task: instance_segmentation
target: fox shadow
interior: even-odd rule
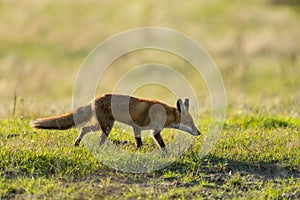
[[[247,179],[254,180],[260,180],[264,181],[271,180],[275,180],[279,178],[283,178],[286,179],[291,178],[300,179],[300,170],[295,168],[287,167],[282,166],[279,160],[277,161],[272,161],[268,162],[264,161],[250,162],[224,158],[213,155],[208,155],[207,157],[200,159],[197,166],[191,166],[186,162],[182,162],[178,161],[170,165],[163,170],[160,171],[161,175],[166,171],[170,171],[174,174],[178,173],[185,174],[193,174],[196,176],[201,174],[201,177],[205,179],[218,185],[222,185],[225,181],[233,175],[243,176]],[[197,184],[197,180],[190,184]]]

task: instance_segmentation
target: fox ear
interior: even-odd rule
[[[185,111],[184,105],[181,99],[179,98],[177,101],[177,108],[179,112],[179,113],[183,113],[184,115]]]
[[[187,97],[184,102],[184,105],[187,111],[189,110],[189,99]]]

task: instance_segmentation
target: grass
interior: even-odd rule
[[[300,199],[300,135],[299,79],[300,67],[299,6],[291,1],[291,5],[282,2],[272,1],[190,1],[178,4],[168,1],[161,2],[139,1],[127,2],[119,1],[73,1],[63,0],[58,3],[47,0],[43,1],[17,2],[6,0],[0,2],[0,155],[0,199],[212,199]],[[211,99],[203,79],[192,71],[190,64],[176,56],[162,52],[149,50],[133,52],[121,57],[113,63],[99,82],[97,93],[110,92],[124,73],[136,66],[147,63],[156,62],[173,67],[188,78],[192,85],[196,85],[200,102],[200,113],[199,126],[203,134],[194,141],[187,151],[172,163],[164,168],[144,173],[126,173],[105,165],[102,161],[113,161],[118,155],[111,153],[109,157],[95,158],[88,149],[87,143],[97,137],[97,133],[89,135],[79,148],[74,148],[73,144],[78,133],[75,129],[64,131],[47,131],[35,130],[29,127],[29,122],[37,117],[58,114],[69,110],[75,78],[80,65],[89,52],[100,42],[121,31],[143,26],[157,26],[175,29],[193,38],[205,48],[218,66],[223,79],[226,91],[227,110],[222,133],[214,148],[204,157],[199,157],[205,135],[209,126]],[[109,138],[120,149],[134,153],[134,140],[131,132],[121,126],[116,126]],[[169,91],[163,91],[155,84],[137,90],[141,96],[156,98],[173,104],[175,96]],[[145,159],[149,159],[148,152],[153,152],[158,149],[151,138],[143,138],[144,146],[137,154]],[[162,134],[167,143],[172,142],[176,135],[173,130],[165,130]],[[136,157],[132,157],[132,168],[140,162]],[[130,157],[124,157],[119,164],[124,166]]]
[[[206,156],[202,158],[198,155],[201,145],[201,137],[196,139],[191,148],[172,164],[162,169],[142,174],[126,173],[112,169],[91,155],[87,148],[83,146],[75,149],[72,145],[78,132],[74,129],[67,131],[36,131],[29,128],[29,119],[11,119],[1,120],[1,152],[0,157],[1,181],[0,188],[1,198],[32,198],[36,199],[43,198],[81,198],[85,199],[94,198],[120,199],[153,198],[165,199],[176,198],[300,198],[300,155],[299,136],[300,120],[293,118],[285,118],[273,116],[249,116],[230,118],[226,120],[224,130],[218,142],[212,151]],[[124,136],[116,137],[120,131],[117,126],[111,134],[111,138],[120,149],[134,150],[133,137]],[[153,142],[146,139],[145,144],[140,153],[144,153],[148,150],[157,148]],[[163,134],[167,141],[171,134],[167,129]],[[201,127],[205,129],[208,123],[203,122]],[[125,139],[129,143],[124,143]]]

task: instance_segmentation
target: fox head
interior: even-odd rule
[[[194,136],[197,136],[201,134],[201,133],[197,128],[194,123],[193,119],[190,113],[189,112],[189,100],[187,97],[184,102],[180,99],[177,100],[177,111],[179,112],[180,120],[179,124],[177,124],[175,125],[177,129],[184,131]]]

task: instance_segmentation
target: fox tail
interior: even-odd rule
[[[32,121],[30,125],[34,128],[41,129],[52,129],[63,130],[68,129],[75,126],[75,124],[81,124],[86,122],[91,119],[92,115],[92,113],[91,104],[87,104],[64,114],[60,115],[43,118],[35,119],[37,120]]]

